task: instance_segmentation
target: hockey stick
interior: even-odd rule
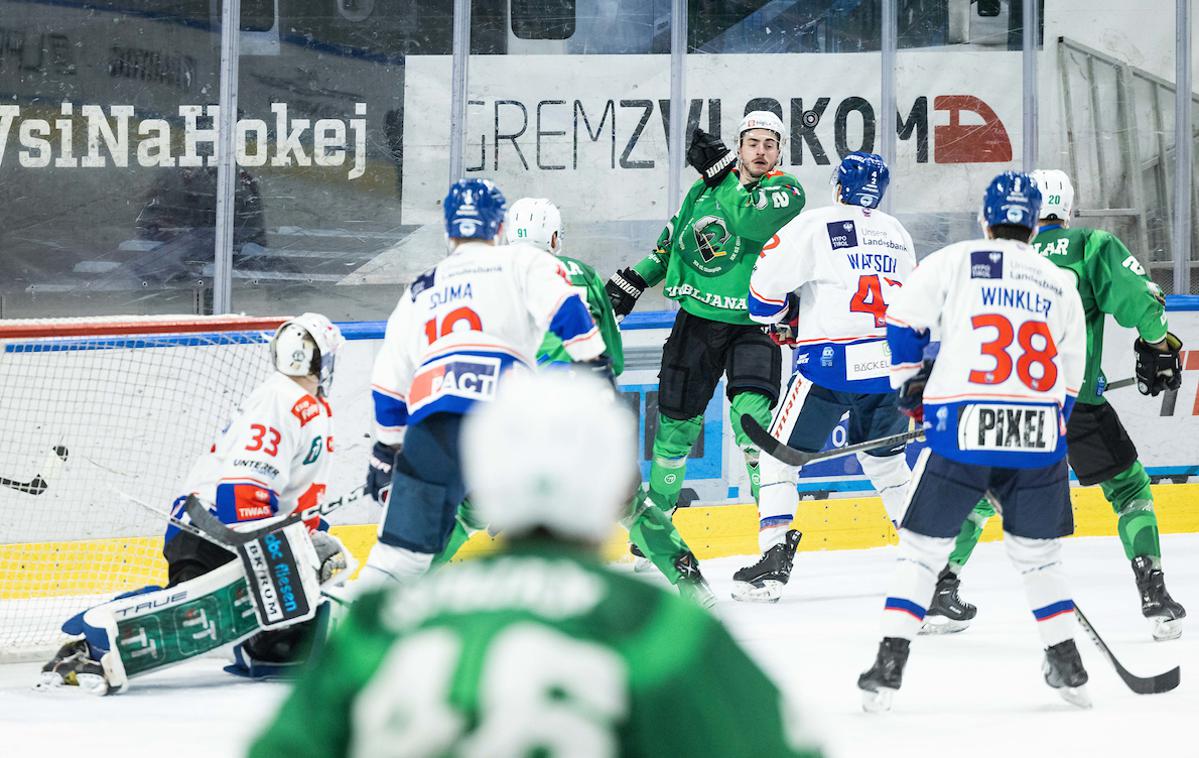
[[[68,459],[69,451],[65,446],[57,445],[52,448],[39,472],[28,482],[22,482],[0,476],[0,485],[5,486],[20,492],[36,496],[45,492],[58,469]]]
[[[1137,381],[1135,377],[1129,377],[1124,379],[1114,381],[1105,385],[1104,390],[1105,393],[1110,391],[1124,388],[1130,386],[1135,386]]]
[[[1076,603],[1074,607],[1075,614],[1080,624],[1094,643],[1114,667],[1118,675],[1131,690],[1138,694],[1160,694],[1174,689],[1180,684],[1180,667],[1177,666],[1170,670],[1158,675],[1147,677],[1140,677],[1131,673],[1118,661]]]
[[[818,452],[806,452],[791,447],[774,437],[748,414],[743,414],[741,418],[742,428],[751,441],[767,454],[790,466],[802,466],[815,461],[830,459],[882,447],[888,447],[912,441],[924,436],[924,429],[918,429],[826,451]]]

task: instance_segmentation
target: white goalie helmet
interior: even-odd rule
[[[270,342],[271,359],[277,371],[288,376],[298,377],[311,375],[318,380],[318,392],[326,397],[330,390],[334,372],[335,356],[345,341],[338,327],[322,314],[307,312],[284,323],[277,329]]]
[[[531,244],[554,254],[560,254],[562,246],[561,213],[553,202],[545,198],[524,197],[518,200],[509,207],[504,222],[506,240],[509,244],[522,242]]]
[[[1055,219],[1061,221],[1068,221],[1072,214],[1074,198],[1074,190],[1068,175],[1062,170],[1050,169],[1048,170],[1036,170],[1031,174],[1041,193],[1042,199],[1040,214],[1040,219]]]
[[[775,133],[781,149],[786,143],[786,129],[781,119],[774,112],[758,110],[750,112],[744,116],[737,129],[739,143],[743,134],[747,131],[754,129],[765,129]]]
[[[561,538],[599,544],[610,535],[638,477],[635,461],[636,422],[631,412],[608,385],[588,375],[573,375],[563,372],[513,374],[503,381],[493,402],[480,404],[465,420],[462,441],[465,480],[474,505],[490,528],[515,536],[542,528]]]

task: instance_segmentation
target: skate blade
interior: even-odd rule
[[[1092,701],[1085,685],[1077,687],[1060,687],[1055,689],[1062,699],[1074,706],[1085,709],[1092,708]]]
[[[918,633],[920,635],[940,635],[956,633],[966,630],[970,625],[969,621],[954,620],[943,616],[936,616],[935,618],[927,615]]]
[[[896,690],[891,688],[881,687],[874,691],[862,690],[862,707],[865,712],[872,713],[887,712],[891,710],[892,701]]]
[[[33,689],[39,691],[45,691],[56,690],[60,688],[64,685],[63,677],[58,673],[54,671],[41,671],[37,680],[33,685]]]
[[[1152,636],[1155,641],[1167,641],[1177,639],[1182,635],[1182,619],[1173,619],[1155,618]]]
[[[633,571],[636,573],[647,573],[655,570],[655,566],[648,558],[640,557],[635,557],[634,560]]]
[[[765,581],[760,588],[746,582],[734,582],[734,587],[731,595],[734,600],[744,602],[777,603],[782,593],[783,583],[776,581]]]

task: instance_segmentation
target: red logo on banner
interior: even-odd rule
[[[949,125],[936,125],[934,131],[935,163],[972,163],[1007,162],[1012,160],[1012,148],[1008,134],[1002,122],[992,108],[980,98],[970,95],[947,95],[936,97],[934,101],[935,110],[949,111],[950,121]],[[981,124],[961,124],[961,113],[972,114],[982,120]]]

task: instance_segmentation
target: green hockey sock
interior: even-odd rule
[[[995,510],[985,496],[975,506],[963,523],[955,542],[954,548],[949,558],[949,567],[955,574],[960,573],[961,569],[966,563],[980,539],[988,519],[995,514]]]
[[[642,552],[666,577],[672,584],[676,584],[681,576],[674,564],[689,548],[665,512],[655,505],[640,491],[631,505],[631,514],[621,521],[629,532],[630,539]]]
[[[757,502],[760,482],[759,465],[760,450],[749,439],[742,428],[740,419],[743,414],[751,416],[764,428],[769,428],[772,418],[770,398],[756,392],[741,392],[734,396],[730,403],[730,419],[736,443],[745,454],[746,466],[751,486],[752,496]]]
[[[653,503],[664,511],[669,511],[676,506],[679,494],[684,484],[687,457],[703,429],[703,415],[684,420],[675,419],[659,414],[657,430],[654,441],[649,487],[649,496]]]
[[[1139,556],[1148,556],[1158,564],[1161,556],[1158,525],[1155,512],[1149,476],[1140,462],[1136,461],[1126,470],[1101,483],[1100,488],[1118,516],[1117,530],[1127,558],[1131,560]]]
[[[454,527],[445,550],[433,557],[432,567],[438,567],[451,561],[454,556],[469,539],[472,533],[481,530],[485,526],[478,522],[468,498],[460,504],[456,514]]]

